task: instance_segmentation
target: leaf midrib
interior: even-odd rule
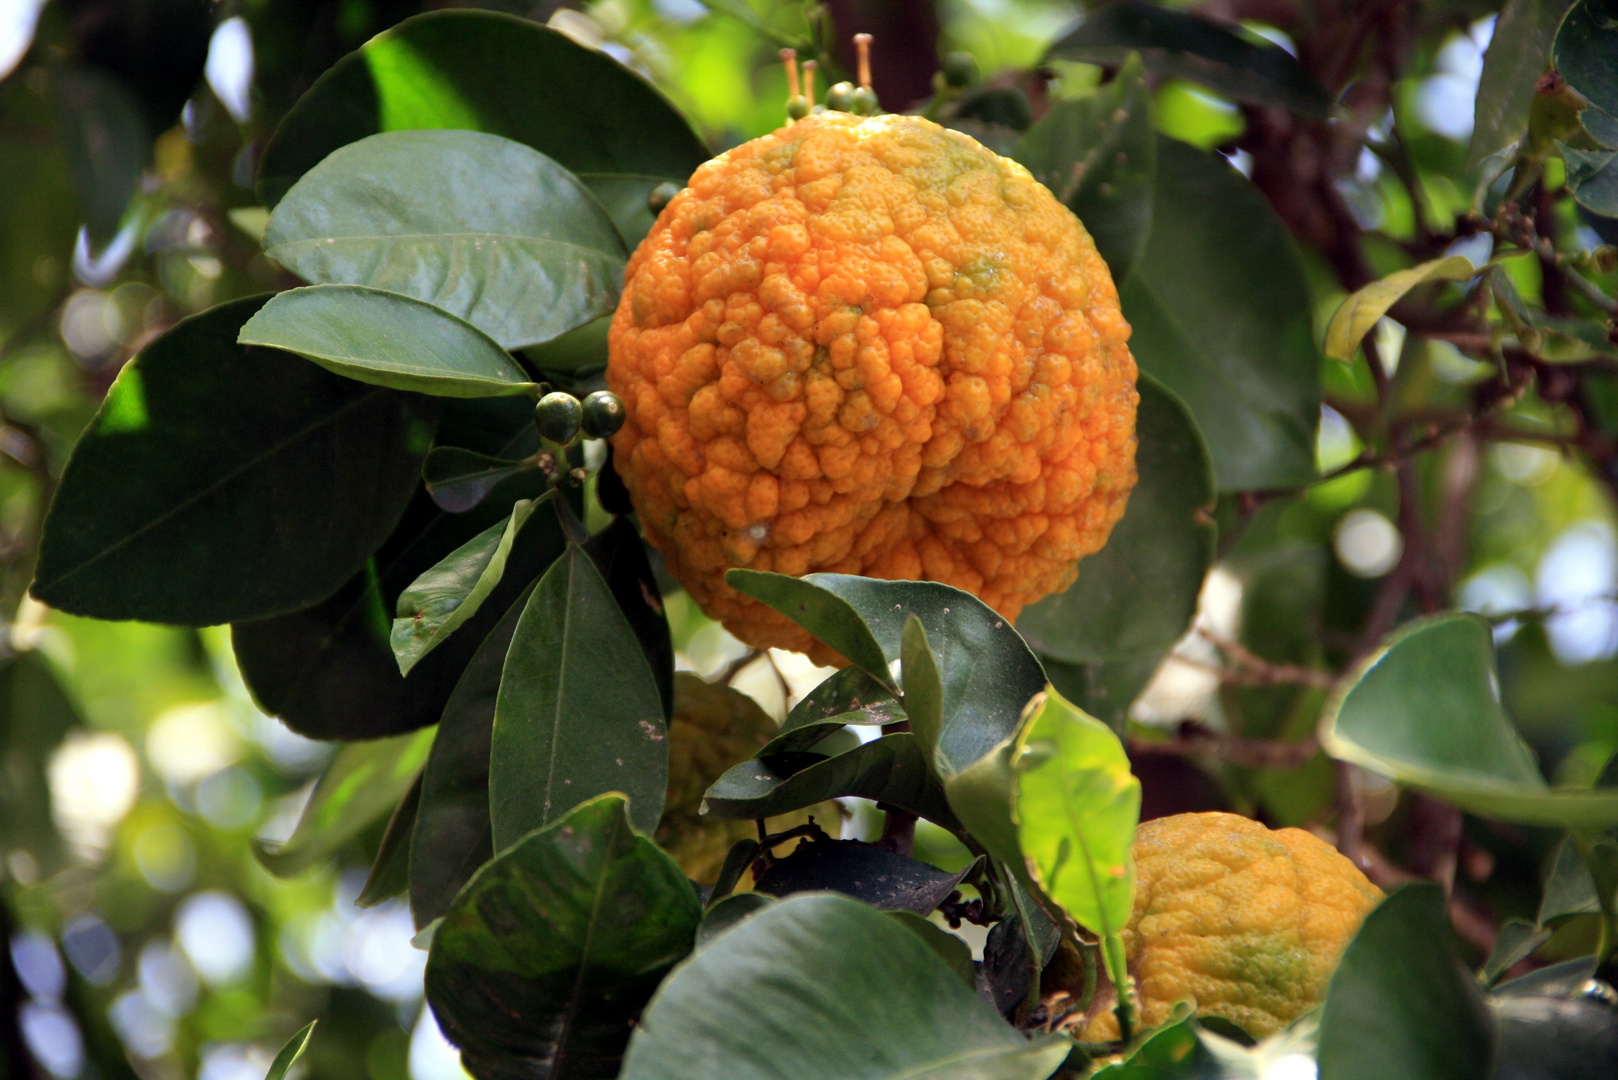
[[[328,249],[337,242],[372,243],[429,240],[439,241],[446,240],[526,243],[531,242],[568,249],[624,261],[626,257],[621,252],[573,241],[518,233],[484,232],[418,232],[378,234],[360,233],[324,236],[282,241],[269,245],[264,254],[277,261],[284,261],[276,254],[290,249]]]

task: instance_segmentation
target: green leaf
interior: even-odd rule
[[[456,899],[435,934],[426,970],[426,995],[448,1039],[459,1047],[469,1072],[483,1078],[543,1077],[553,1080],[612,1077],[642,1006],[671,966],[690,951],[701,912],[698,898],[674,861],[633,828],[624,798],[614,794],[591,799],[545,828],[530,833],[481,869]]]
[[[1043,660],[1050,681],[1067,699],[1121,733],[1126,729],[1129,708],[1149,682],[1159,666],[1160,656],[1069,665],[1046,655]]]
[[[470,660],[444,706],[436,739],[423,772],[421,801],[410,843],[410,897],[413,916],[418,930],[444,915],[453,899],[480,866],[494,856],[489,794],[489,776],[493,724],[503,669],[509,646],[530,593],[526,593],[506,611]]]
[[[490,796],[495,850],[502,850],[533,829],[557,821],[580,803],[610,790],[628,796],[632,819],[641,832],[654,832],[661,815],[667,784],[669,751],[660,691],[633,630],[593,561],[582,549],[572,545],[546,573],[525,606],[507,655],[495,714],[490,775]]]
[[[1343,361],[1351,361],[1363,338],[1394,304],[1415,288],[1436,281],[1467,281],[1480,272],[1465,255],[1450,255],[1393,273],[1350,294],[1336,310],[1327,331],[1325,345],[1326,356]]]
[[[1540,906],[1535,920],[1541,926],[1550,926],[1567,918],[1583,914],[1599,914],[1601,909],[1594,881],[1573,837],[1567,837],[1558,843],[1551,865],[1551,871],[1545,882]]]
[[[724,897],[707,908],[697,932],[695,948],[699,951],[720,935],[732,929],[759,911],[776,903],[777,898],[756,892],[749,892]]]
[[[1475,103],[1474,123],[1464,167],[1469,174],[1479,168],[1487,158],[1519,140],[1526,131],[1537,80],[1546,68],[1555,31],[1569,5],[1569,0],[1507,0],[1499,15],[1484,60]]]
[[[920,620],[942,676],[941,726],[934,758],[942,774],[960,771],[990,751],[1017,728],[1023,706],[1044,686],[1044,675],[1036,658],[1006,620],[976,597],[937,582],[882,581],[840,574],[811,574],[802,579],[733,569],[726,578],[733,586],[783,612],[855,662],[878,681],[891,686],[888,664],[901,657],[903,629],[912,614]]]
[[[1151,95],[1138,54],[1131,54],[1112,81],[1087,95],[1058,101],[1019,141],[1012,155],[1080,219],[1094,239],[1115,280],[1124,280],[1142,250],[1150,231],[1156,138],[1151,120]]]
[[[411,734],[347,744],[340,749],[318,781],[291,836],[281,845],[255,844],[255,852],[261,864],[278,877],[291,877],[329,857],[379,818],[393,810],[415,782],[428,756],[436,731],[428,729]]]
[[[1130,346],[1141,367],[1162,381],[1187,404],[1207,439],[1220,491],[1284,488],[1307,482],[1315,476],[1315,436],[1320,402],[1312,307],[1305,269],[1293,239],[1260,192],[1222,158],[1159,136],[1150,239],[1129,277],[1119,285],[1123,312],[1134,330]]]
[[[1032,874],[1043,891],[1077,922],[1108,941],[1120,933],[1130,917],[1134,896],[1134,868],[1130,853],[1141,804],[1141,784],[1132,774],[1122,743],[1109,727],[1072,706],[1051,688],[1032,714],[1016,758],[1015,812],[1020,845]],[[1115,986],[1124,983],[1121,950],[1102,950]]]
[[[621,1080],[690,1080],[698,1076],[735,1080],[1045,1080],[1066,1058],[1070,1043],[1056,1035],[1027,1041],[959,980],[945,960],[894,919],[842,896],[812,894],[771,904],[702,949],[675,970],[650,1003],[627,1053]]]
[[[640,643],[642,652],[657,684],[665,718],[672,717],[674,709],[674,650],[667,618],[664,613],[658,582],[649,560],[646,546],[633,522],[626,517],[619,517],[583,544],[584,549],[591,557]]]
[[[1552,51],[1553,63],[1569,85],[1597,108],[1609,114],[1618,114],[1618,4],[1611,0],[1580,0],[1571,7],[1557,32]]]
[[[1525,920],[1513,918],[1502,924],[1496,942],[1478,977],[1485,987],[1493,986],[1510,968],[1531,956],[1551,938],[1551,932]]]
[[[1319,1027],[1319,1080],[1473,1080],[1490,1075],[1496,1033],[1476,982],[1452,950],[1444,892],[1437,885],[1424,883],[1403,886],[1372,911],[1348,947],[1328,987]]]
[[[438,446],[429,452],[423,466],[422,473],[428,493],[438,507],[449,513],[463,513],[478,505],[494,488],[506,479],[537,468],[537,464],[532,457],[513,460],[480,453],[456,446]]]
[[[939,748],[943,733],[944,692],[937,659],[931,650],[923,623],[912,613],[906,620],[901,645],[901,662],[904,679],[904,706],[911,730],[921,744],[926,758],[941,775],[946,776],[952,771],[948,763],[939,761]]]
[[[67,464],[46,522],[32,594],[59,610],[106,619],[132,619],[202,626],[280,614],[323,601],[361,568],[398,522],[410,498],[439,413],[432,401],[339,378],[293,355],[237,345],[238,329],[266,300],[262,297],[230,302],[178,323],[124,367]]]
[[[1268,42],[1258,44],[1205,17],[1136,0],[1127,0],[1089,11],[1081,22],[1050,46],[1046,56],[1111,66],[1122,63],[1131,51],[1140,51],[1148,68],[1160,73],[1191,80],[1232,98],[1270,105],[1279,105],[1321,120],[1332,116],[1333,97],[1286,50]]]
[[[1471,614],[1444,614],[1412,622],[1390,636],[1382,647],[1362,663],[1346,686],[1327,706],[1321,722],[1321,742],[1327,753],[1428,792],[1467,811],[1487,817],[1524,824],[1600,828],[1618,824],[1618,789],[1549,789],[1529,751],[1499,703],[1491,627],[1485,619]]]
[[[59,139],[69,161],[90,237],[99,244],[109,241],[117,234],[131,202],[140,187],[141,175],[151,155],[150,137],[139,104],[123,80],[96,66],[54,65],[50,75],[59,117]]]
[[[473,131],[385,131],[338,149],[299,180],[274,209],[263,241],[268,256],[310,282],[361,285],[411,296],[465,319],[507,349],[545,342],[614,311],[626,261],[623,242],[606,212],[580,180],[549,157],[517,141]]]
[[[386,826],[370,871],[355,904],[360,907],[372,907],[407,892],[409,887],[409,866],[410,844],[418,814],[425,770],[417,774],[409,789],[393,811]]]
[[[803,892],[829,891],[848,896],[881,910],[907,911],[924,916],[937,909],[980,864],[978,859],[952,874],[923,862],[860,841],[827,839],[802,843],[788,855],[772,863],[756,880],[755,891],[781,897]]]
[[[311,1021],[297,1032],[285,1043],[272,1062],[266,1076],[266,1080],[284,1080],[288,1073],[305,1051],[318,1021]]]
[[[892,910],[885,913],[903,928],[914,935],[946,963],[965,986],[976,991],[977,976],[970,946],[959,937],[941,928],[925,918],[910,911]]]
[[[1491,995],[1496,1001],[1513,997],[1567,997],[1578,993],[1597,972],[1598,960],[1592,955],[1541,968],[1502,984]]]
[[[543,500],[523,500],[515,502],[509,518],[478,534],[413,581],[399,597],[390,640],[401,674],[407,675],[416,663],[474,614],[500,582],[518,533]]]
[[[855,797],[882,802],[917,814],[956,832],[960,827],[913,734],[895,733],[871,741],[832,757],[812,753],[784,754],[765,760],[756,758],[733,767],[709,788],[703,802],[704,812],[723,819],[740,820],[772,817],[807,807],[832,798]]]
[[[1495,1077],[1542,1077],[1557,1080],[1607,1080],[1618,1073],[1618,1011],[1609,1003],[1589,994],[1575,997],[1512,997],[1492,1003],[1499,1034]]]
[[[260,161],[258,191],[264,205],[274,206],[296,180],[339,147],[384,130],[465,129],[503,136],[527,144],[576,174],[607,205],[626,242],[633,246],[652,224],[646,195],[666,180],[683,185],[693,170],[710,156],[679,112],[649,83],[602,52],[578,44],[561,33],[527,19],[486,12],[444,11],[411,18],[374,38],[329,69],[282,121]]]
[[[406,296],[355,285],[318,285],[284,292],[274,297],[243,326],[238,340],[244,345],[272,347],[298,354],[339,375],[365,383],[445,397],[477,397],[528,393],[535,388],[518,364],[494,342],[471,325],[434,306]]]
[[[1023,611],[1017,628],[1037,652],[1072,665],[1160,657],[1186,632],[1196,609],[1197,597],[1215,554],[1216,529],[1211,514],[1216,495],[1210,454],[1186,405],[1159,382],[1143,372],[1138,384],[1141,399],[1136,422],[1138,484],[1103,550],[1081,561],[1078,581],[1065,592],[1043,599]]]
[[[408,731],[437,721],[459,677],[483,638],[521,594],[562,552],[566,544],[555,512],[544,511],[518,534],[500,584],[464,626],[402,677],[390,645],[391,622],[401,592],[422,573],[479,532],[504,519],[516,498],[537,498],[545,492],[544,476],[536,472],[511,479],[474,511],[457,515],[441,512],[422,494],[370,565],[325,602],[287,616],[233,625],[232,644],[244,677],[259,705],[300,733],[319,738],[366,738]],[[529,408],[522,408],[525,437],[537,441]]]
[[[1593,151],[1581,150],[1562,145],[1560,149],[1567,165],[1567,184],[1576,201],[1593,213],[1606,217],[1618,216],[1618,151],[1607,150]]]
[[[1220,1075],[1199,1040],[1195,1019],[1188,1013],[1174,1022],[1160,1027],[1134,1049],[1125,1060],[1105,1066],[1094,1073],[1092,1080],[1207,1080],[1209,1075]]]

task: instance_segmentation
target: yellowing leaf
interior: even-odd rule
[[[1328,356],[1345,361],[1350,361],[1361,340],[1392,306],[1415,287],[1434,281],[1466,281],[1480,272],[1465,256],[1451,255],[1394,273],[1349,295],[1334,314],[1326,334],[1325,351]]]

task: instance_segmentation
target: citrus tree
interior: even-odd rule
[[[230,629],[233,659],[257,705],[302,736],[341,743],[287,840],[259,851],[270,872],[294,877],[373,830],[374,860],[360,902],[407,897],[435,1017],[475,1078],[1207,1076],[1609,1077],[1618,1065],[1618,780],[1607,668],[1565,667],[1577,621],[1612,608],[1614,580],[1570,606],[1502,586],[1502,569],[1545,552],[1522,518],[1558,529],[1617,489],[1618,9],[1597,0],[1468,5],[1226,5],[1199,11],[1128,1],[1094,9],[989,80],[969,54],[928,55],[918,83],[904,38],[850,39],[851,10],[712,4],[784,65],[722,154],[643,73],[648,38],[608,10],[546,24],[490,11],[439,11],[407,19],[337,61],[288,109],[255,161],[255,205],[231,212],[275,287],[199,310],[138,345],[51,483],[30,595],[69,616]],[[1409,70],[1442,73],[1451,33],[1494,14],[1465,145],[1420,123]],[[738,645],[709,681],[675,667],[710,618]],[[798,672],[773,719],[731,679],[751,666]],[[1508,483],[1513,470],[1559,469],[1556,489]],[[304,1027],[270,1067],[281,1080],[312,1038]],[[1491,873],[1506,858],[1545,862],[1546,876]]]

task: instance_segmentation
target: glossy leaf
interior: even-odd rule
[[[489,794],[490,755],[496,706],[506,655],[529,594],[525,593],[496,624],[467,664],[444,707],[433,747],[422,775],[421,800],[410,842],[410,901],[417,929],[444,915],[456,894],[494,853]]]
[[[1360,666],[1343,691],[1327,707],[1321,726],[1321,743],[1329,754],[1424,790],[1471,813],[1517,823],[1592,828],[1618,824],[1618,789],[1551,789],[1499,702],[1492,633],[1487,620],[1472,614],[1446,614],[1418,620],[1398,630]]]
[[[720,818],[741,820],[771,817],[807,807],[831,798],[856,797],[886,803],[915,813],[954,831],[961,827],[928,767],[920,745],[910,733],[889,734],[832,757],[809,753],[748,760],[728,770],[709,790],[703,802],[706,812]]]
[[[824,891],[839,892],[881,910],[909,911],[923,916],[933,911],[957,889],[961,881],[977,868],[977,861],[952,874],[927,864],[860,841],[822,840],[799,844],[789,855],[772,863],[756,881],[756,891],[782,897],[801,892]]]
[[[695,1077],[724,1077],[728,1080],[945,1080],[1045,1080],[1066,1058],[1070,1044],[1059,1036],[1027,1040],[957,979],[948,964],[916,936],[888,916],[841,896],[811,895],[773,903],[714,940],[676,969],[652,1000],[626,1054],[622,1080],[690,1080]]]
[[[236,345],[239,327],[266,302],[260,297],[225,304],[178,323],[125,365],[67,465],[46,522],[32,593],[59,610],[106,619],[135,619],[200,626],[280,614],[324,600],[360,569],[398,522],[409,500],[438,415],[432,401],[342,379],[291,354]]]
[[[1044,599],[1023,610],[1016,627],[1036,652],[1068,664],[1159,658],[1188,630],[1203,580],[1214,558],[1216,531],[1211,514],[1216,494],[1210,454],[1189,411],[1181,400],[1151,376],[1143,374],[1138,383],[1141,400],[1136,420],[1138,481],[1124,513],[1102,550],[1081,561],[1078,581],[1064,592]]]
[[[420,129],[466,129],[503,136],[529,145],[578,175],[602,199],[629,245],[637,242],[652,222],[646,195],[661,182],[683,183],[710,155],[681,115],[649,83],[607,55],[530,20],[486,12],[443,11],[412,18],[374,38],[329,69],[283,120],[260,161],[258,189],[262,202],[274,206],[297,179],[338,148],[380,131]]]
[[[888,910],[886,915],[920,940],[954,972],[964,986],[975,989],[977,984],[976,969],[970,946],[963,940],[920,915],[904,910]]]
[[[1587,956],[1541,968],[1502,984],[1495,989],[1492,996],[1497,1000],[1515,997],[1549,996],[1564,997],[1577,993],[1596,973],[1599,961],[1593,956]]]
[[[1076,215],[1093,237],[1115,280],[1125,279],[1143,248],[1150,231],[1156,140],[1151,117],[1151,95],[1139,57],[1132,54],[1112,81],[1089,94],[1057,101],[1019,141],[1012,155]]]
[[[1118,736],[1106,725],[1076,709],[1051,688],[1031,716],[1015,761],[1016,781],[1015,811],[1020,843],[1031,872],[1043,891],[1076,921],[1103,939],[1103,956],[1116,985],[1124,979],[1121,950],[1106,947],[1127,924],[1133,903],[1135,882],[1131,848],[1140,812],[1141,788]]]
[[[1320,1080],[1472,1080],[1489,1075],[1496,1034],[1477,983],[1452,950],[1444,892],[1436,885],[1423,883],[1403,886],[1373,910],[1349,945],[1328,987],[1320,1025],[1318,1058]]]
[[[427,759],[435,734],[432,729],[390,738],[350,743],[340,749],[318,781],[290,838],[278,845],[259,844],[254,848],[261,864],[280,878],[295,875],[325,859],[385,814],[391,812],[411,788]]]
[[[626,253],[620,236],[606,212],[578,178],[549,157],[520,142],[474,131],[387,131],[339,148],[300,179],[274,209],[263,240],[268,256],[310,282],[361,285],[408,295],[462,317],[507,349],[548,341],[611,312],[616,307]]]
[[[1202,16],[1137,0],[1126,0],[1090,11],[1080,23],[1050,46],[1046,56],[1112,66],[1123,62],[1130,51],[1140,51],[1148,67],[1157,72],[1194,81],[1228,97],[1270,105],[1280,105],[1321,120],[1332,115],[1333,99],[1297,60],[1276,44],[1256,43]]]
[[[646,546],[633,522],[626,517],[619,517],[584,543],[584,549],[594,561],[609,589],[640,643],[643,654],[657,684],[665,718],[672,717],[674,706],[674,650],[657,580],[647,555]]]
[[[1486,52],[1476,98],[1473,127],[1465,163],[1468,173],[1477,170],[1490,155],[1500,152],[1522,137],[1526,131],[1537,80],[1546,68],[1557,27],[1569,5],[1569,0],[1507,0],[1500,13]]]
[[[1450,255],[1395,272],[1348,295],[1334,314],[1326,334],[1325,353],[1332,358],[1350,362],[1362,339],[1393,305],[1415,288],[1435,281],[1467,281],[1480,272],[1464,255]]]
[[[538,467],[532,458],[511,459],[482,454],[456,446],[440,446],[431,450],[423,464],[422,474],[428,493],[437,506],[448,513],[463,513],[478,505],[496,486],[505,480]]]
[[[701,923],[697,931],[695,949],[700,950],[720,935],[730,930],[776,902],[775,897],[756,892],[749,892],[727,896],[706,909]]]
[[[1093,1073],[1093,1080],[1208,1080],[1210,1074],[1216,1077],[1220,1075],[1201,1045],[1195,1020],[1190,1015],[1184,1015],[1175,1021],[1159,1028],[1135,1047],[1126,1059],[1105,1066]]]
[[[410,843],[419,810],[424,771],[417,774],[411,785],[390,816],[370,871],[355,904],[359,907],[372,907],[407,892],[409,887],[409,865]]]
[[[1577,202],[1595,214],[1606,217],[1618,216],[1618,151],[1607,150],[1589,151],[1564,146],[1560,148],[1567,166],[1567,184]]]
[[[1578,0],[1568,11],[1555,37],[1552,54],[1554,65],[1571,87],[1604,112],[1618,115],[1618,4],[1611,0]]]
[[[508,652],[495,712],[490,779],[490,798],[495,850],[503,849],[531,830],[559,820],[575,806],[610,790],[628,796],[631,819],[642,832],[654,832],[661,816],[668,776],[668,738],[659,688],[635,634],[594,562],[582,549],[572,545],[546,573],[527,602]]]
[[[1512,918],[1502,924],[1494,947],[1479,973],[1479,979],[1486,987],[1494,985],[1510,968],[1533,955],[1551,936],[1550,932],[1525,920]]]
[[[1225,160],[1164,137],[1158,137],[1151,235],[1131,275],[1119,286],[1123,312],[1134,330],[1130,346],[1141,368],[1158,378],[1187,404],[1208,442],[1220,491],[1280,488],[1307,482],[1315,476],[1315,436],[1320,399],[1312,308],[1305,269],[1293,240],[1262,194]]]
[[[535,388],[523,371],[496,343],[473,326],[432,305],[406,296],[356,285],[327,284],[286,291],[274,297],[241,328],[240,344],[278,348],[304,357],[339,375],[365,383],[445,397],[476,397],[527,393]]]
[[[819,579],[829,575],[812,575],[802,578],[736,568],[727,573],[726,580],[735,589],[762,602],[787,616],[825,644],[836,650],[882,685],[893,688],[887,656],[852,604],[834,591],[820,586]]]
[[[311,1021],[297,1032],[286,1042],[273,1060],[264,1080],[285,1080],[288,1073],[305,1051],[318,1021]]]
[[[501,580],[517,535],[543,500],[520,500],[513,505],[510,517],[473,537],[412,582],[400,595],[389,641],[403,675],[477,611]]]
[[[696,895],[674,862],[631,826],[629,807],[620,795],[606,795],[586,802],[545,828],[529,834],[481,869],[455,900],[434,936],[426,973],[427,997],[448,1039],[460,1048],[468,1071],[485,1080],[543,1077],[552,1080],[612,1077],[642,1006],[668,969],[690,950],[701,911]]]
[[[519,533],[499,584],[464,626],[402,677],[390,645],[391,619],[401,593],[416,577],[482,530],[504,519],[516,498],[535,498],[545,490],[542,476],[535,472],[512,480],[478,509],[462,515],[444,514],[423,494],[369,566],[325,602],[276,619],[234,624],[231,641],[245,679],[259,705],[300,733],[319,738],[366,738],[408,731],[437,721],[459,677],[484,637],[533,580],[561,553],[566,543],[554,512],[546,508]]]
[[[1618,1074],[1618,1009],[1591,994],[1572,997],[1511,997],[1494,1003],[1493,1014],[1499,1030],[1496,1077],[1543,1077],[1558,1080],[1604,1080]]]

